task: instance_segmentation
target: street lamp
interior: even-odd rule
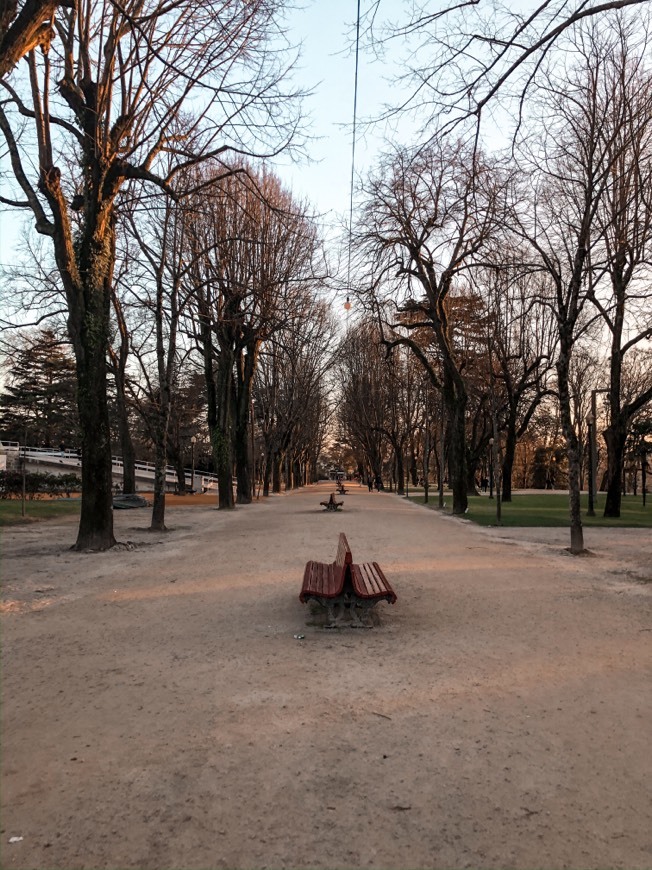
[[[588,488],[588,507],[587,516],[591,517],[595,516],[594,504],[595,494],[595,485],[594,466],[595,462],[594,447],[594,429],[596,420],[592,413],[587,417],[588,433],[589,461]]]
[[[490,451],[489,468],[489,498],[493,500],[494,468],[494,439],[492,436],[489,440]]]
[[[195,489],[195,483],[194,479],[195,475],[195,446],[197,439],[195,435],[193,435],[190,440],[191,444],[191,493],[194,493]]]

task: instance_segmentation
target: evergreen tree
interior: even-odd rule
[[[75,362],[66,345],[50,328],[25,335],[7,365],[7,376],[4,390],[0,395],[0,431],[4,440],[25,441],[32,446],[57,447],[77,447],[79,443],[76,392]]]

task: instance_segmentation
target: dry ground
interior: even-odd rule
[[[115,514],[118,537],[133,544],[100,555],[69,552],[77,527],[74,519],[10,529],[3,533],[1,867],[190,870],[196,868],[652,868],[650,723],[652,719],[650,680],[652,537],[647,531],[588,530],[587,542],[596,555],[576,559],[565,553],[566,533],[555,530],[487,530],[425,510],[393,496],[352,486],[341,515],[323,513],[318,503],[330,489],[324,484],[223,514],[210,501],[168,508],[168,534],[147,533],[149,510],[120,511]],[[346,531],[356,560],[378,560],[399,594],[396,606],[381,605],[380,624],[371,630],[323,630],[297,598],[305,561],[334,559],[338,531]]]

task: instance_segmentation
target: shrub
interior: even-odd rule
[[[33,500],[45,495],[55,496],[65,494],[67,498],[74,492],[81,490],[81,480],[75,473],[68,473],[60,475],[38,472],[27,472],[25,476],[25,492],[28,499]],[[12,470],[8,471],[0,471],[0,498],[4,499],[21,497],[23,489],[23,476],[21,470]]]

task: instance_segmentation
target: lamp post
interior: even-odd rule
[[[489,498],[493,500],[494,468],[494,439],[492,436],[489,440],[490,453],[489,462]]]
[[[648,445],[644,442],[641,449],[642,493],[642,504],[644,508],[646,505],[646,487],[647,465],[647,459]]]
[[[588,507],[587,516],[591,517],[595,516],[594,504],[595,494],[595,484],[594,467],[595,463],[594,446],[594,437],[595,417],[591,414],[587,417],[588,433],[589,461],[588,488]]]
[[[21,514],[22,518],[26,516],[26,435],[22,452],[22,457],[20,457],[20,463],[22,475],[22,491]]]
[[[409,498],[409,453],[406,457],[405,468],[404,475],[405,473],[405,499]]]
[[[252,395],[251,397],[250,406],[251,427],[250,439],[251,461],[251,498],[253,499],[256,493],[256,462],[255,439],[255,411],[254,407],[255,401]]]
[[[194,493],[195,489],[195,483],[194,479],[195,475],[195,446],[197,439],[195,435],[193,435],[190,440],[191,444],[191,492]]]

